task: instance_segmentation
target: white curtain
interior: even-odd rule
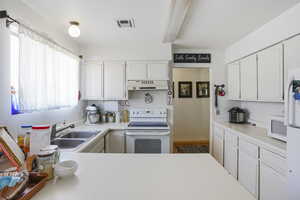
[[[19,69],[19,96],[21,111],[28,112],[40,110],[46,110],[76,105],[78,103],[79,81],[79,59],[69,53],[56,45],[25,28],[20,26],[19,33],[20,40]]]

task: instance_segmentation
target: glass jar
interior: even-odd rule
[[[25,149],[26,151],[25,146],[25,139],[26,135],[30,134],[32,127],[31,125],[21,125],[19,134],[18,134],[17,138],[17,142],[21,149],[26,152]]]
[[[46,173],[48,174],[47,180],[49,180],[53,178],[54,171],[55,159],[55,152],[54,150],[51,150],[47,151],[42,151],[37,154],[37,160],[39,172]]]
[[[60,153],[59,149],[57,145],[50,145],[46,147],[41,149],[41,152],[50,151],[54,151],[54,164],[57,164],[59,162],[60,158]]]
[[[30,153],[31,155],[38,154],[42,148],[44,148],[50,145],[50,126],[48,125],[39,125],[35,126],[32,126],[32,131],[30,135]]]

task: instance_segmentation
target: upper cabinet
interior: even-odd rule
[[[240,99],[240,63],[238,62],[234,62],[236,63],[229,64],[228,67],[228,91],[229,99],[236,100]]]
[[[81,86],[84,101],[85,100],[128,100],[127,80],[169,80],[169,68],[168,61],[130,61],[126,63],[125,61],[108,61],[102,62],[90,61],[83,64],[82,63]]]
[[[284,86],[284,57],[283,44],[281,43],[261,51],[256,54],[251,55],[236,62],[228,65],[228,96],[231,100],[254,101],[277,102],[283,102]]]
[[[258,53],[258,100],[267,101],[283,101],[283,47],[282,43],[277,45],[272,47]]]
[[[245,58],[240,61],[241,79],[241,99],[244,100],[257,100],[257,57],[256,55],[252,55]]]
[[[103,67],[102,63],[98,62],[87,62],[82,65],[82,83],[83,99],[88,100],[99,100],[103,99]]]
[[[284,80],[287,80],[288,72],[288,71],[292,69],[299,68],[300,58],[299,54],[300,50],[300,36],[296,36],[296,37],[290,39],[284,42]],[[286,89],[288,85],[287,81],[285,81],[285,86],[284,88]]]
[[[168,63],[150,63],[152,64],[148,64],[148,79],[151,80],[169,80],[169,72]]]
[[[126,77],[125,73],[126,71],[126,67],[125,62],[121,62],[116,61],[112,62],[104,62],[103,69],[104,78],[103,76],[104,84],[104,92],[103,92],[105,100],[126,100]]]
[[[127,80],[146,80],[147,78],[147,63],[139,62],[129,62],[128,61],[126,70],[127,76]]]
[[[159,63],[157,62],[153,63],[145,62],[127,62],[127,70],[126,72],[127,76],[127,80],[169,80],[169,67],[168,62],[163,62]]]
[[[125,62],[115,61],[117,62],[89,62],[82,65],[82,83],[83,99],[86,100],[126,100],[127,96],[126,83],[126,67]]]

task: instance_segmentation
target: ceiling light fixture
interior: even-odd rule
[[[171,2],[169,16],[167,27],[163,41],[163,42],[167,43],[171,43],[175,41],[176,40],[184,22],[186,16],[191,5],[192,0],[172,0]]]
[[[79,22],[75,21],[71,21],[70,24],[70,28],[69,26],[68,32],[71,37],[76,38],[80,36]]]

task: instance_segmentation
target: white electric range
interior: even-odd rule
[[[129,118],[130,120],[126,133],[126,152],[129,153],[170,153],[170,128],[168,122],[168,113],[166,108],[152,108],[142,109],[131,109]]]

